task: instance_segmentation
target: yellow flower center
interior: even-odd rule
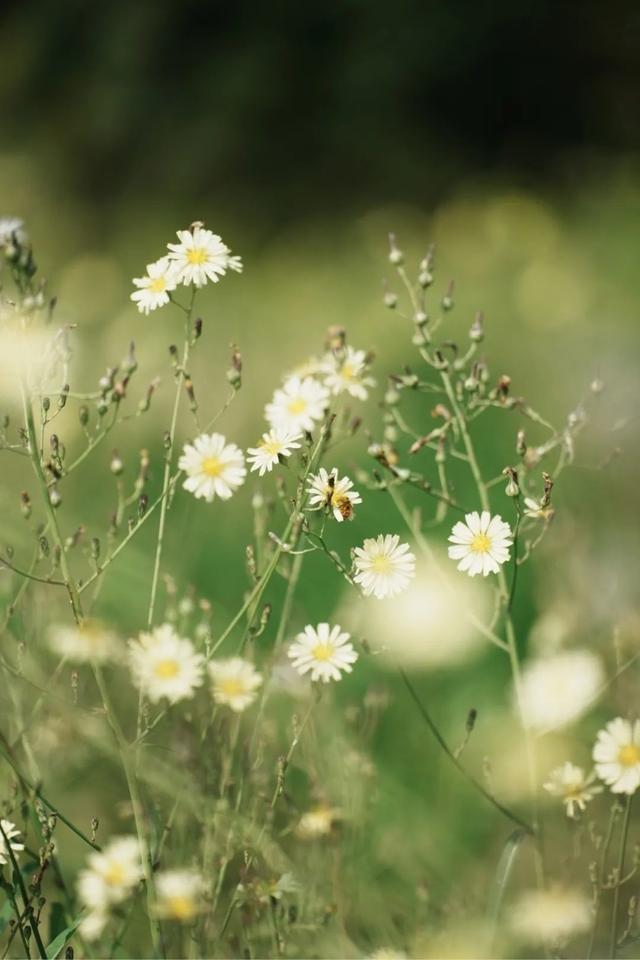
[[[112,886],[121,886],[125,881],[125,872],[122,865],[116,862],[111,862],[104,874],[104,879],[107,885]]]
[[[282,445],[279,441],[273,440],[269,440],[271,441],[266,441],[261,445],[264,452],[271,456],[275,456],[279,455],[282,449]]]
[[[161,293],[165,291],[166,285],[166,281],[164,277],[158,277],[151,280],[149,284],[149,290],[154,293]]]
[[[356,374],[356,370],[351,364],[345,363],[341,369],[341,374],[344,379],[351,379],[355,378]]]
[[[196,908],[192,899],[186,896],[175,895],[166,899],[166,911],[169,916],[179,920],[191,920],[196,914]]]
[[[176,660],[170,659],[159,660],[155,667],[155,674],[158,678],[165,679],[171,679],[177,676],[179,672],[179,666]]]
[[[618,762],[625,767],[632,767],[640,764],[640,747],[634,744],[627,744],[620,749],[618,755]]]
[[[188,249],[187,254],[187,259],[190,264],[195,265],[201,265],[207,261],[208,257],[207,250],[201,247],[193,247]]]
[[[208,477],[217,477],[222,473],[223,466],[220,460],[216,457],[205,457],[202,463],[202,470]]]
[[[288,404],[287,409],[290,414],[295,415],[301,414],[305,411],[307,404],[305,400],[301,397],[299,397],[291,400]]]
[[[237,696],[245,692],[241,681],[236,678],[228,678],[221,681],[219,685],[219,688],[222,693],[230,697]]]
[[[318,643],[312,650],[312,654],[316,660],[323,661],[327,661],[331,658],[333,651],[332,645],[325,643]]]
[[[375,573],[384,574],[391,572],[391,563],[389,559],[386,555],[377,555],[372,562],[372,569]]]
[[[475,535],[470,545],[470,549],[475,553],[484,553],[488,552],[491,546],[491,540],[486,534],[480,533]]]

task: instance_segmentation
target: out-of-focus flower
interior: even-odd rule
[[[523,720],[528,728],[541,732],[562,727],[575,720],[585,712],[593,701],[604,680],[604,671],[600,660],[596,655],[585,650],[575,650],[528,662],[523,669],[521,689]]]
[[[301,675],[311,671],[311,681],[321,680],[326,683],[332,680],[340,680],[342,671],[352,673],[352,664],[356,662],[358,655],[350,641],[350,635],[342,631],[340,626],[330,627],[328,623],[321,623],[315,628],[308,624],[288,649],[288,654],[294,667]]]
[[[448,554],[451,559],[459,560],[458,569],[472,577],[478,574],[486,576],[490,573],[498,573],[500,565],[510,559],[509,547],[513,544],[511,527],[497,515],[492,517],[489,511],[466,513],[465,523],[460,521],[455,524],[449,540],[453,545],[448,548]]]
[[[298,441],[303,437],[301,433],[294,433],[281,429],[273,429],[263,434],[262,439],[256,448],[247,448],[247,460],[251,465],[251,472],[259,470],[259,476],[263,476],[267,471],[271,473],[272,467],[279,462],[280,457],[288,458],[294,449],[299,449],[301,445]]]
[[[568,761],[549,773],[549,779],[544,785],[544,789],[554,796],[560,797],[565,805],[567,814],[571,818],[575,818],[578,811],[584,811],[588,802],[596,795],[602,791],[602,787],[594,783],[595,777],[595,771],[585,777],[584,770]]]
[[[607,784],[613,793],[634,794],[640,785],[640,719],[632,722],[619,717],[608,723],[606,727],[598,733],[593,753],[597,775]]]
[[[140,312],[148,315],[150,311],[154,310],[167,304],[170,299],[170,292],[175,289],[178,282],[178,276],[174,262],[165,256],[154,262],[147,265],[147,272],[145,276],[133,279],[134,285],[139,288],[131,294],[131,300],[136,303]]]
[[[410,581],[415,575],[415,558],[406,543],[401,543],[398,535],[381,535],[376,538],[365,539],[362,547],[354,550],[355,557],[354,564],[356,571],[354,581],[360,585],[365,596],[374,595],[378,600],[395,596],[407,587]]]
[[[50,627],[48,633],[48,639],[51,649],[58,654],[74,662],[81,663],[91,662],[101,663],[118,658],[123,650],[116,633],[98,621],[89,619],[85,621],[80,625],[72,624],[55,624]]]
[[[326,377],[324,382],[333,395],[338,395],[346,391],[352,397],[365,401],[368,396],[368,388],[375,386],[376,381],[371,377],[367,375],[367,353],[363,350],[355,350],[348,345],[343,353],[331,354],[325,362]]]
[[[523,893],[513,906],[510,921],[510,926],[515,938],[524,943],[543,943],[552,946],[561,946],[575,936],[585,932],[589,929],[592,921],[592,910],[590,900],[579,891],[555,886],[545,890],[530,890]]]
[[[16,855],[24,850],[24,844],[19,840],[20,832],[14,823],[5,819],[0,819],[2,830],[0,834],[0,865],[4,865],[10,862],[11,859],[9,849]]]
[[[335,467],[328,473],[325,468],[320,468],[318,473],[310,478],[308,490],[310,497],[309,502],[311,507],[315,509],[330,507],[337,522],[353,518],[353,506],[363,502],[358,492],[353,489],[353,482],[346,476],[338,478],[338,471]]]
[[[149,633],[142,633],[138,640],[129,641],[129,661],[135,683],[152,702],[157,702],[164,698],[173,703],[192,697],[196,688],[203,683],[204,657],[196,652],[190,640],[179,637],[168,623]]]
[[[230,269],[240,273],[243,268],[240,257],[231,256],[229,248],[222,241],[220,237],[209,230],[197,225],[191,230],[181,230],[176,232],[180,243],[168,243],[169,257],[174,263],[177,271],[178,281],[186,285],[193,283],[197,287],[203,287],[208,281],[217,282]]]
[[[204,434],[197,437],[192,444],[186,444],[178,463],[179,469],[187,473],[187,478],[182,486],[197,498],[202,498],[211,503],[217,496],[224,500],[229,499],[244,482],[246,475],[243,452],[233,443],[227,444],[224,435],[216,433],[210,435]]]
[[[301,838],[308,839],[315,839],[330,835],[335,825],[341,818],[341,812],[338,808],[331,807],[325,804],[321,804],[306,811],[301,817],[296,827],[296,831]]]
[[[79,923],[78,930],[83,939],[90,942],[97,940],[101,935],[109,920],[109,916],[107,910],[92,910],[85,915]]]
[[[23,245],[28,242],[28,237],[24,226],[24,222],[20,218],[8,216],[2,216],[0,219],[0,247],[5,247],[13,243],[15,238],[18,244]]]
[[[182,922],[190,922],[201,912],[204,906],[203,897],[206,887],[204,879],[198,872],[191,870],[171,870],[158,873],[155,880],[155,884],[157,900],[157,914],[161,917]]]
[[[284,430],[294,434],[303,431],[312,431],[316,422],[322,420],[329,401],[329,390],[312,377],[301,378],[293,375],[284,383],[283,387],[276,390],[271,401],[265,408],[265,417],[273,428]]]
[[[546,521],[550,521],[553,517],[555,513],[554,509],[550,505],[545,506],[539,501],[525,496],[524,500],[525,508],[523,511],[524,515],[533,519],[540,519]]]
[[[87,868],[80,873],[78,881],[78,890],[81,901],[95,914],[104,915],[110,906],[121,902],[126,899],[143,877],[139,843],[136,837],[125,836],[113,838],[101,852],[94,852],[89,856]]]
[[[263,682],[262,677],[251,663],[239,657],[234,657],[227,659],[213,660],[208,663],[208,670],[212,683],[212,689],[214,700],[218,703],[229,706],[233,710],[237,712],[243,711],[255,700],[257,690]]]

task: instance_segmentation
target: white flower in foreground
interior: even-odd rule
[[[577,890],[565,889],[557,886],[544,890],[530,890],[523,893],[513,906],[510,921],[511,930],[517,939],[525,943],[543,943],[553,946],[561,946],[574,936],[586,932],[591,926],[593,913],[589,898]]]
[[[608,785],[613,793],[634,794],[640,785],[640,719],[632,722],[619,717],[609,722],[603,730],[599,731],[593,751],[593,755],[597,775]]]
[[[200,226],[194,226],[193,230],[181,230],[176,232],[180,243],[168,243],[169,257],[175,264],[178,281],[186,285],[193,283],[197,287],[201,287],[209,281],[216,282],[230,269],[241,273],[242,263],[239,257],[231,257],[229,248],[222,242],[220,237],[211,231]]]
[[[169,258],[165,256],[154,262],[147,265],[147,271],[146,276],[132,279],[134,284],[138,289],[131,294],[130,299],[136,303],[140,312],[148,315],[150,311],[154,310],[167,304],[170,299],[169,293],[174,290],[178,282],[175,266]]]
[[[604,672],[600,659],[589,651],[575,650],[532,661],[526,664],[523,671],[521,689],[521,707],[525,725],[539,733],[564,726],[580,717],[588,708],[595,698],[604,680]]]
[[[273,429],[263,434],[262,439],[256,448],[247,448],[247,460],[251,465],[251,472],[259,470],[259,476],[263,476],[267,472],[271,472],[273,466],[278,463],[280,457],[289,457],[294,449],[299,449],[301,445],[298,441],[302,438],[302,432],[295,433],[282,429]]]
[[[410,581],[415,575],[415,558],[406,543],[399,543],[399,535],[379,535],[378,537],[365,539],[362,548],[354,548],[355,557],[354,562],[356,572],[353,580],[360,585],[365,596],[375,595],[379,599],[395,596],[407,587]]]
[[[338,478],[338,471],[335,467],[328,473],[325,468],[320,468],[318,473],[310,478],[308,490],[310,496],[309,505],[315,509],[330,507],[336,520],[340,522],[346,519],[353,519],[353,506],[362,503],[360,495],[353,489],[353,482],[347,477]]]
[[[204,434],[197,437],[192,444],[186,444],[178,463],[179,468],[188,475],[182,486],[197,498],[202,498],[211,503],[217,496],[224,500],[229,499],[244,482],[246,475],[243,452],[233,443],[227,444],[224,435],[215,433],[210,435]]]
[[[121,652],[122,648],[117,635],[107,627],[95,620],[85,620],[82,625],[70,624],[55,624],[50,627],[48,633],[48,639],[49,645],[54,652],[77,663],[84,663],[88,662],[101,663],[118,658]]]
[[[480,573],[486,576],[490,573],[498,573],[500,565],[510,559],[509,547],[513,544],[511,527],[497,515],[493,517],[487,510],[480,514],[473,512],[465,515],[465,523],[459,521],[454,526],[448,542],[454,544],[447,549],[450,559],[459,560],[458,569],[472,577]]]
[[[357,399],[366,400],[368,396],[368,388],[375,386],[376,381],[371,377],[367,375],[367,353],[363,350],[355,350],[348,345],[343,353],[330,355],[326,361],[326,373],[325,384],[335,396],[345,392]]]
[[[301,817],[296,827],[296,831],[303,839],[315,839],[321,837],[330,835],[334,826],[341,818],[341,811],[336,808],[330,807],[325,804],[321,804],[305,812]]]
[[[138,838],[131,836],[115,837],[101,852],[94,852],[89,856],[87,868],[80,873],[78,880],[78,891],[80,899],[96,915],[95,920],[105,913],[110,905],[119,903],[126,899],[143,876]]]
[[[165,698],[171,703],[192,697],[195,689],[203,683],[204,657],[196,652],[190,640],[178,636],[170,625],[166,624],[150,633],[142,633],[138,640],[129,641],[129,661],[135,683],[153,703]]]
[[[329,390],[312,377],[301,378],[293,375],[284,383],[283,387],[276,390],[271,401],[265,408],[265,416],[271,427],[294,433],[313,430],[315,422],[322,420],[329,401]]]
[[[554,796],[561,798],[566,807],[567,815],[571,818],[575,818],[578,811],[584,811],[588,802],[596,795],[602,791],[602,787],[594,783],[595,777],[594,771],[587,777],[582,769],[568,761],[552,771],[549,776],[549,780],[544,784],[544,789]]]
[[[194,919],[203,909],[203,897],[206,887],[203,877],[194,870],[172,870],[158,873],[155,880],[157,903],[156,909],[159,916],[183,922],[188,922]]]
[[[217,703],[227,705],[236,712],[240,712],[247,708],[255,699],[257,690],[263,682],[262,677],[250,662],[238,657],[234,657],[227,659],[213,660],[209,662],[208,669],[212,684],[212,691],[214,699]]]
[[[288,654],[294,668],[302,675],[310,671],[312,681],[322,680],[324,682],[341,679],[341,672],[352,672],[352,664],[356,662],[358,655],[350,641],[350,634],[343,632],[340,626],[330,627],[328,623],[321,623],[315,628],[308,624],[289,647]]]
[[[0,819],[0,824],[2,828],[2,832],[0,832],[0,865],[5,865],[11,861],[9,849],[16,855],[24,850],[24,844],[19,840],[20,832],[14,823],[5,819]]]

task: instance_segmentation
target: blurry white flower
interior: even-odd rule
[[[547,521],[551,520],[553,517],[555,512],[553,508],[549,506],[543,506],[542,503],[532,498],[526,497],[524,499],[525,509],[523,510],[523,514],[528,517],[534,519],[541,519]]]
[[[217,496],[224,500],[229,499],[244,482],[246,475],[243,452],[233,443],[227,444],[224,435],[215,433],[210,435],[204,434],[197,437],[192,444],[186,444],[178,463],[179,469],[188,473],[183,487],[197,498],[202,498],[211,503]]]
[[[14,823],[5,819],[0,819],[0,823],[2,828],[2,833],[0,833],[0,865],[4,865],[10,862],[11,859],[9,849],[16,855],[20,852],[24,850],[24,844],[19,840],[20,832]]]
[[[294,668],[302,675],[311,671],[311,681],[321,680],[326,683],[330,680],[340,680],[342,671],[350,673],[358,655],[350,641],[350,635],[342,631],[340,626],[330,627],[328,623],[319,623],[316,629],[308,624],[290,646],[288,652]]]
[[[347,391],[351,397],[365,401],[368,396],[368,388],[375,386],[375,380],[367,375],[367,353],[363,350],[355,350],[351,347],[347,346],[344,353],[329,355],[325,362],[326,376],[324,382],[333,395],[337,395]]]
[[[118,658],[123,649],[115,632],[95,620],[88,619],[80,625],[72,624],[53,624],[48,631],[48,639],[51,649],[56,653],[74,662],[80,663],[89,662],[101,663]]]
[[[142,633],[138,640],[129,641],[129,661],[135,683],[153,703],[165,698],[171,703],[192,697],[195,689],[203,683],[204,657],[196,652],[190,640],[179,637],[169,623],[157,628],[151,633]]]
[[[178,280],[175,264],[167,256],[147,265],[147,273],[144,277],[132,279],[134,284],[138,289],[131,294],[131,300],[136,302],[140,312],[148,315],[150,311],[167,304],[170,299],[169,293],[176,288]]]
[[[229,248],[223,243],[220,237],[209,230],[196,225],[192,230],[181,230],[176,232],[180,243],[168,243],[169,257],[174,263],[178,273],[178,281],[186,285],[193,283],[197,287],[201,287],[209,281],[216,282],[230,269],[240,272],[242,268],[242,263],[239,257],[231,257]]]
[[[634,794],[640,785],[640,719],[632,722],[619,717],[608,723],[606,727],[598,733],[593,753],[597,775],[608,785],[613,793]]]
[[[294,433],[313,430],[314,423],[322,419],[329,400],[329,392],[324,386],[310,376],[301,379],[297,376],[292,376],[284,383],[283,387],[276,390],[271,401],[265,408],[265,416],[271,427]]]
[[[493,517],[487,510],[480,514],[473,512],[465,515],[465,523],[460,521],[455,524],[449,540],[453,545],[448,548],[448,554],[451,559],[459,560],[458,569],[472,577],[480,573],[486,576],[490,573],[498,573],[500,565],[510,559],[509,548],[512,544],[512,534],[510,526],[497,515]]]
[[[602,787],[593,783],[595,779],[595,771],[586,777],[583,769],[567,761],[549,774],[549,779],[544,785],[544,789],[553,795],[561,798],[566,806],[567,815],[572,818],[576,817],[578,811],[584,811],[588,802],[596,795],[602,791]]]
[[[294,449],[299,449],[301,444],[296,442],[302,438],[302,433],[293,433],[283,429],[273,429],[268,432],[264,433],[261,440],[256,448],[247,448],[247,460],[251,465],[251,472],[259,470],[259,476],[263,476],[266,471],[271,472],[273,466],[278,463],[280,457],[288,457]]]
[[[590,928],[592,920],[592,910],[589,898],[578,891],[555,886],[545,890],[530,890],[523,893],[513,906],[510,921],[512,931],[516,938],[525,943],[543,943],[553,946],[561,946],[574,936],[585,932]]]
[[[83,939],[90,942],[99,938],[108,922],[109,918],[108,913],[104,910],[94,910],[86,914],[79,923],[78,930]]]
[[[311,809],[305,812],[300,819],[296,827],[296,831],[303,839],[314,839],[331,834],[334,825],[341,817],[341,813],[338,809],[322,804]]]
[[[28,239],[27,234],[24,228],[24,222],[20,218],[8,216],[0,217],[0,246],[4,246],[13,243],[14,236],[19,244],[24,245]]]
[[[131,836],[115,837],[101,852],[94,852],[89,855],[87,868],[80,873],[78,880],[78,891],[80,899],[94,913],[98,915],[94,920],[105,913],[110,905],[119,903],[126,899],[143,876],[138,838]]]
[[[310,495],[309,505],[315,509],[330,507],[336,520],[340,522],[353,517],[353,506],[361,503],[362,499],[357,491],[353,490],[353,482],[347,477],[338,478],[338,471],[335,467],[328,473],[325,468],[320,468],[318,474],[310,476],[308,491]]]
[[[354,562],[356,572],[353,580],[360,585],[365,596],[375,595],[379,599],[392,597],[404,590],[415,575],[415,558],[406,543],[400,543],[398,535],[381,535],[376,538],[365,539],[362,548],[354,548],[355,557]]]
[[[157,900],[157,914],[164,918],[187,922],[192,920],[203,910],[203,894],[207,888],[204,879],[198,872],[191,870],[171,870],[158,873],[155,880],[155,884]]]
[[[526,726],[538,732],[542,732],[564,726],[580,717],[590,706],[604,680],[604,672],[601,662],[597,656],[585,650],[575,650],[549,657],[531,661],[524,666],[521,689],[523,719]]]
[[[217,703],[227,705],[236,712],[241,712],[255,700],[257,690],[263,682],[262,676],[257,672],[252,663],[239,657],[233,657],[228,659],[213,660],[208,663],[208,669],[211,680],[214,699]]]

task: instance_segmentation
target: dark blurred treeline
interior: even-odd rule
[[[635,2],[494,0],[490,3],[365,0],[230,3],[183,0],[107,0],[103,3],[33,0],[5,8],[0,31],[0,121],[2,149],[33,149],[65,185],[107,211],[112,202],[136,192],[157,196],[181,193],[200,199],[234,197],[234,206],[282,219],[323,209],[328,200],[355,208],[371,199],[429,201],[471,173],[526,183],[579,175],[581,166],[635,153],[640,147],[640,5]]]

